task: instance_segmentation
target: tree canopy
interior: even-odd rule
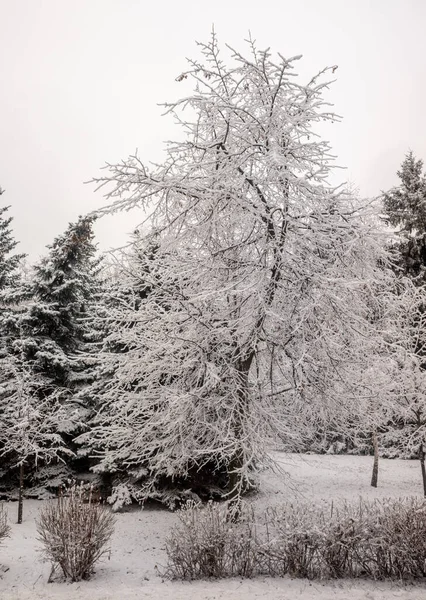
[[[250,473],[268,459],[271,440],[297,438],[293,422],[298,402],[316,407],[325,395],[341,405],[345,396],[353,400],[354,372],[361,372],[376,337],[371,311],[379,311],[381,286],[389,275],[370,206],[362,210],[356,197],[327,183],[333,159],[328,143],[317,137],[317,123],[337,120],[322,94],[329,85],[327,68],[304,86],[293,72],[299,56],[289,59],[259,50],[251,40],[247,56],[230,49],[232,63],[228,65],[222,58],[215,34],[208,44],[200,44],[202,60],[193,60],[177,80],[194,83],[194,91],[175,103],[164,105],[185,131],[185,140],[167,144],[165,163],[150,168],[137,155],[109,167],[106,175],[95,180],[100,187],[106,186],[110,204],[101,213],[142,206],[148,214],[146,226],[154,232],[160,249],[147,259],[146,279],[151,291],[139,306],[136,325],[122,332],[130,349],[116,369],[114,379],[101,394],[113,415],[92,432],[105,446],[99,469],[109,469],[141,487],[139,499],[151,495],[162,482],[202,480],[207,474],[215,483],[222,482],[232,497],[249,485]],[[122,321],[127,313],[122,306]]]

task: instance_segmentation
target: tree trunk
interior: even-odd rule
[[[23,512],[23,497],[24,475],[24,466],[22,462],[19,467],[19,485],[18,508],[18,518],[17,522],[18,524],[22,524]]]
[[[251,356],[245,361],[239,365],[240,379],[238,387],[238,406],[235,414],[234,431],[237,442],[239,442],[242,436],[243,422],[247,412],[247,408],[249,401],[248,374],[252,360]],[[242,486],[242,469],[244,465],[244,450],[240,442],[228,466],[229,485],[228,486],[230,504],[235,508],[239,502]]]
[[[228,495],[231,520],[235,521],[238,520],[239,514],[239,509],[241,486],[241,469],[243,466],[243,453],[241,449],[236,452],[228,467],[229,481],[229,495]]]
[[[425,453],[424,449],[423,444],[421,444],[419,450],[419,458],[421,466],[422,477],[423,485],[424,496],[426,497],[426,479],[425,458]]]
[[[377,488],[378,478],[379,461],[378,442],[377,430],[374,430],[372,436],[374,455],[373,469],[372,473],[371,486]]]
[[[228,467],[229,481],[229,493],[227,497],[229,502],[228,505],[227,521],[235,523],[240,520],[241,512],[241,470],[240,470],[243,465],[243,452],[236,452]]]

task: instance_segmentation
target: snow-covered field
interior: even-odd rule
[[[22,525],[15,524],[17,507],[13,502],[7,506],[12,529],[11,536],[0,547],[0,600],[197,600],[248,600],[257,599],[300,600],[421,600],[426,597],[426,583],[411,585],[394,582],[381,582],[340,580],[333,582],[259,578],[252,580],[229,580],[186,583],[163,581],[155,568],[165,564],[164,541],[177,519],[176,515],[161,508],[133,509],[129,512],[118,514],[110,559],[99,564],[95,575],[91,581],[71,584],[63,583],[47,583],[50,567],[40,561],[36,536],[35,521],[41,502],[27,500],[24,507],[24,521]],[[262,474],[262,490],[253,501],[261,508],[289,500],[346,499],[355,501],[361,496],[365,498],[398,497],[422,494],[420,466],[415,461],[381,460],[379,476],[379,486],[376,490],[369,486],[372,462],[371,457],[329,456],[308,455],[302,456],[277,454],[277,458],[288,474],[266,472]]]

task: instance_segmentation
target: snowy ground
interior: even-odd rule
[[[50,567],[40,561],[36,538],[35,521],[41,502],[26,500],[23,525],[15,525],[17,505],[12,502],[7,506],[12,529],[11,537],[0,547],[0,563],[3,567],[0,579],[0,600],[231,600],[274,599],[279,600],[420,600],[426,597],[426,583],[407,585],[397,583],[341,580],[334,582],[311,582],[304,580],[278,579],[230,580],[183,583],[162,581],[155,567],[165,564],[164,541],[176,520],[176,515],[160,508],[137,509],[117,515],[117,522],[110,559],[100,564],[92,581],[72,584],[58,583],[47,584]],[[289,477],[280,473],[265,472],[262,476],[262,490],[253,501],[261,508],[287,500],[335,499],[342,498],[356,501],[360,496],[367,498],[395,496],[422,495],[420,465],[414,461],[382,460],[380,465],[379,486],[376,490],[369,486],[372,459],[368,457],[276,455]]]

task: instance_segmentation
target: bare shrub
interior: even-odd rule
[[[172,579],[184,579],[188,580],[204,578],[219,578],[239,576],[250,577],[258,573],[257,554],[257,532],[254,513],[252,508],[242,504],[238,508],[238,519],[235,519],[229,504],[209,502],[205,507],[201,507],[193,502],[189,502],[178,512],[180,524],[174,528],[166,543],[166,550],[168,563],[165,575]]]
[[[10,536],[10,528],[8,524],[7,513],[4,509],[4,507],[2,503],[0,506],[0,542],[4,539]]]
[[[64,577],[73,581],[77,581],[90,578],[94,571],[94,565],[102,556],[109,552],[107,545],[113,533],[115,518],[105,506],[94,503],[91,494],[87,495],[86,491],[82,485],[71,488],[68,496],[59,496],[58,500],[50,502],[41,509],[37,527],[39,538],[43,545],[42,552],[45,558],[51,562],[52,566],[51,578],[59,566],[62,570]]]

